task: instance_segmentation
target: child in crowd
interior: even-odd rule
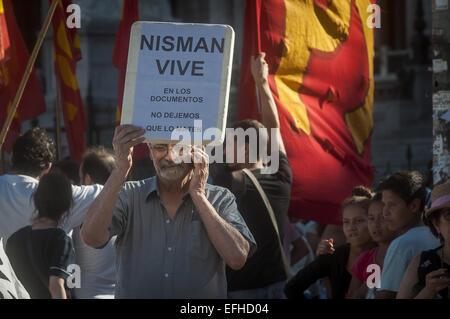
[[[35,207],[37,211],[37,216],[31,226],[27,226],[20,229],[9,237],[6,246],[6,252],[19,279],[29,293],[32,299],[68,299],[65,282],[69,275],[68,266],[75,263],[75,255],[72,242],[69,236],[58,226],[72,205],[72,190],[70,182],[65,176],[60,173],[53,172],[43,176],[33,196]]]
[[[355,262],[351,269],[352,279],[348,293],[346,298],[369,299],[373,299],[376,292],[376,288],[368,288],[367,280],[371,274],[378,275],[381,280],[381,271],[386,253],[391,242],[397,235],[397,234],[389,229],[384,221],[383,212],[383,204],[381,200],[381,194],[377,193],[373,198],[368,211],[368,229],[371,237],[378,245],[377,247],[361,254]],[[375,286],[379,285],[379,282],[372,282]]]
[[[351,279],[350,269],[355,261],[362,252],[372,249],[375,245],[370,236],[367,227],[368,211],[372,195],[367,189],[361,194],[361,187],[357,187],[354,191],[351,198],[347,199],[342,205],[343,225],[344,233],[348,243],[338,247],[331,253],[325,253],[317,257],[317,259],[301,270],[287,284],[285,288],[286,296],[290,299],[304,298],[304,292],[308,287],[319,279],[328,277],[331,285],[331,298],[336,299],[343,299],[349,287]]]

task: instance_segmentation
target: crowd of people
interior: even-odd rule
[[[325,227],[312,221],[294,220],[288,216],[292,174],[279,129],[280,125],[276,107],[268,83],[268,69],[262,54],[252,60],[251,69],[259,93],[261,105],[261,121],[246,120],[235,123],[233,128],[276,129],[276,133],[279,158],[279,170],[269,174],[261,172],[265,164],[259,156],[255,162],[249,159],[251,144],[248,139],[230,148],[227,143],[223,151],[236,155],[240,151],[246,155],[243,163],[210,164],[204,148],[192,146],[188,155],[194,161],[175,163],[173,144],[148,144],[156,175],[143,180],[128,180],[133,163],[133,147],[144,142],[144,130],[129,124],[116,127],[112,143],[114,152],[98,146],[87,150],[80,166],[68,159],[55,163],[55,143],[42,128],[30,129],[15,141],[11,158],[12,170],[0,178],[0,298],[177,298],[298,299],[326,298],[341,299],[450,298],[450,183],[438,185],[429,194],[419,173],[414,171],[400,171],[388,176],[373,190],[363,186],[357,186],[342,204],[342,226]]]

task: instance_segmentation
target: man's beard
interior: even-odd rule
[[[174,181],[179,180],[186,176],[189,170],[188,169],[185,163],[178,164],[162,159],[158,164],[160,177],[166,180]]]

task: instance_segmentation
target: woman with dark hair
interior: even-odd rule
[[[429,227],[434,236],[438,238],[442,245],[435,249],[427,250],[415,256],[409,265],[400,285],[397,299],[408,299],[412,298],[419,299],[450,299],[450,182],[436,186],[431,193],[432,206],[425,213],[424,223]]]
[[[374,242],[378,243],[376,247],[361,254],[355,262],[351,270],[353,277],[348,291],[347,298],[364,299],[374,299],[376,292],[376,287],[368,289],[367,281],[368,279],[374,283],[369,276],[378,274],[380,278],[385,257],[389,246],[393,239],[399,235],[396,232],[392,231],[388,228],[383,216],[383,209],[384,205],[381,199],[381,193],[377,193],[372,199],[368,212],[368,231]],[[378,271],[375,267],[378,267]]]
[[[33,198],[37,214],[31,225],[20,229],[9,238],[6,245],[6,252],[18,277],[33,299],[67,299],[65,281],[70,274],[67,270],[68,266],[74,263],[75,257],[72,241],[62,229],[57,227],[68,212],[72,205],[72,190],[70,182],[65,176],[60,173],[54,172],[44,175],[41,179]]]
[[[320,250],[326,250],[314,261],[298,272],[287,284],[285,288],[285,294],[290,299],[304,299],[303,293],[308,287],[319,279],[328,277],[330,282],[331,294],[331,299],[344,299],[351,281],[350,270],[356,260],[362,252],[372,249],[375,245],[370,236],[368,230],[368,211],[372,196],[369,190],[362,192],[362,187],[357,187],[352,194],[353,196],[345,201],[342,206],[343,230],[348,243],[334,249],[332,246],[328,249],[318,249]]]

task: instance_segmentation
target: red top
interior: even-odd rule
[[[355,262],[351,268],[351,273],[362,282],[366,282],[366,281],[368,277],[372,272],[367,272],[367,267],[371,264],[377,264],[376,259],[375,257],[379,247],[377,247],[373,249],[365,252],[360,255]],[[381,270],[382,270],[382,265],[379,265]]]

